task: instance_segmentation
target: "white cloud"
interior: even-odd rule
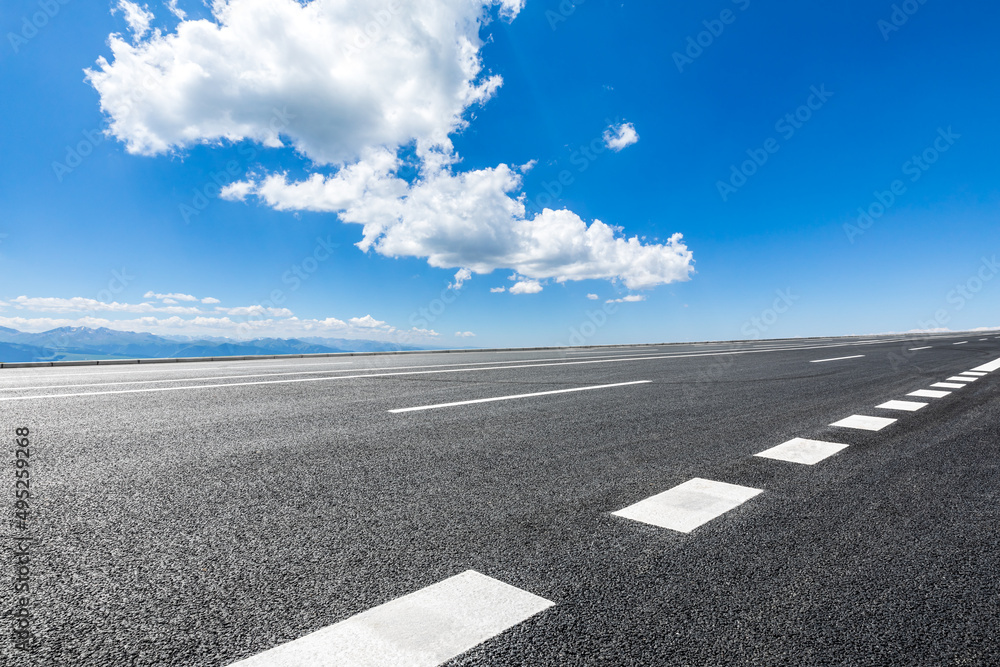
[[[148,291],[142,297],[146,299],[151,299],[153,298],[163,300],[185,301],[189,302],[198,301],[197,297],[191,295],[180,293],[161,294]]]
[[[438,337],[440,334],[434,330],[426,329],[422,329],[417,327],[413,327],[413,328],[402,333],[420,336]]]
[[[201,299],[201,303],[206,304],[217,304],[222,302],[218,299],[211,297],[206,297]]]
[[[499,287],[495,287],[490,289],[491,294],[492,293],[501,293],[506,292],[507,288],[503,286]]]
[[[468,269],[462,268],[455,274],[454,278],[455,282],[448,285],[448,289],[460,290],[465,281],[469,280],[472,276],[472,272]]]
[[[511,294],[532,294],[541,292],[543,288],[539,282],[534,280],[524,280],[518,282],[511,286],[509,290]]]
[[[632,123],[621,123],[623,124],[613,125],[606,129],[603,134],[603,138],[606,146],[612,150],[617,152],[639,141],[639,136]]]
[[[589,293],[587,295],[587,299],[592,300],[598,300],[599,296],[597,294]]]
[[[628,295],[624,297],[616,299],[610,299],[605,302],[607,303],[620,303],[639,302],[647,300],[645,295]]]
[[[170,12],[176,17],[181,20],[186,19],[186,12],[178,7],[178,0],[169,0],[165,3]]]
[[[455,333],[455,336],[458,337],[468,338],[469,337],[475,337],[476,334],[472,332],[469,331],[461,332],[460,331]]]
[[[216,307],[216,310],[230,316],[239,317],[258,317],[266,315],[274,317],[293,317],[293,312],[286,308],[281,308],[265,307],[261,305],[254,305],[250,306],[228,308],[220,307]]]
[[[532,279],[554,278],[558,282],[589,279],[621,279],[630,290],[690,279],[693,256],[676,233],[664,244],[643,244],[637,237],[623,238],[618,230],[598,220],[588,224],[572,211],[547,209],[528,219],[520,194],[521,176],[506,165],[461,173],[443,167],[427,169],[423,178],[411,185],[391,173],[400,165],[397,157],[384,151],[374,151],[363,160],[327,178],[316,173],[304,181],[289,183],[285,175],[272,175],[253,185],[255,195],[277,210],[306,210],[338,213],[343,221],[363,225],[363,238],[358,247],[388,256],[426,257],[431,266],[442,268],[462,267],[481,274],[506,267]]]
[[[351,326],[367,329],[393,329],[386,322],[377,320],[369,314],[361,318],[350,318],[348,321]]]
[[[135,41],[141,40],[149,31],[152,20],[156,17],[148,11],[148,7],[141,7],[136,3],[126,0],[118,0],[117,5],[115,9],[122,12]]]
[[[202,311],[195,307],[190,307],[155,305],[148,303],[133,304],[114,302],[102,302],[95,299],[80,297],[65,298],[53,297],[34,297],[20,296],[13,300],[14,307],[20,310],[29,310],[35,312],[69,313],[84,312],[160,313],[179,314],[200,314]]]
[[[450,134],[466,125],[462,115],[469,106],[486,101],[502,83],[499,76],[482,76],[479,29],[489,6],[499,5],[501,17],[512,20],[522,6],[522,0],[396,0],[391,4],[324,0],[214,0],[211,20],[183,20],[172,34],[154,34],[132,46],[115,35],[110,36],[111,60],[100,58],[86,76],[100,95],[102,109],[111,118],[110,131],[134,153],[152,155],[199,143],[251,139],[273,148],[284,144],[283,138],[316,163],[341,164],[358,158],[367,146],[397,147],[416,141],[421,154],[437,147],[450,150]]]
[[[693,257],[677,233],[663,244],[646,244],[599,220],[587,222],[571,211],[546,209],[530,218],[525,210],[522,177],[535,162],[460,172],[450,136],[465,127],[468,108],[487,101],[501,85],[501,77],[483,74],[479,31],[492,7],[505,19],[514,19],[524,0],[396,0],[387,10],[378,4],[329,0],[214,0],[211,19],[182,21],[172,33],[156,32],[133,46],[112,34],[110,60],[100,58],[86,76],[97,91],[112,133],[133,153],[153,156],[198,144],[248,139],[269,147],[293,146],[323,172],[292,182],[286,173],[259,174],[224,187],[223,197],[239,201],[251,196],[278,210],[333,212],[344,222],[363,226],[359,248],[387,256],[425,258],[432,267],[482,274],[510,268],[532,281],[602,279],[623,282],[630,290],[690,279]],[[623,124],[606,137],[616,151],[639,138],[631,124]],[[400,148],[413,145],[417,154],[402,164]]]

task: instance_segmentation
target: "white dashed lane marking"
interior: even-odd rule
[[[952,344],[954,345],[959,345],[968,343],[968,341],[960,341],[962,342],[956,342]]]
[[[504,396],[428,405],[394,409],[389,410],[390,413],[401,413],[436,409],[474,404],[509,400],[550,395],[593,390],[650,383],[648,380],[591,386],[514,395]]]
[[[474,571],[470,570],[249,658],[233,663],[232,667],[315,667],[334,665],[341,667],[435,667],[552,606],[552,602]]]
[[[933,347],[931,346],[926,346],[924,347],[910,348],[909,351],[918,351],[923,350],[930,349]]]
[[[942,388],[949,389],[955,389],[964,388],[966,385],[962,383],[948,382],[939,382],[929,385],[932,387]]]
[[[879,431],[897,421],[895,418],[889,418],[859,415],[853,415],[851,416],[830,424],[832,426],[864,430]]]
[[[946,381],[953,382],[964,382],[968,383],[979,379],[975,377],[953,376],[946,379]]]
[[[910,396],[928,398],[941,398],[949,395],[952,392],[946,391],[927,390],[925,389],[912,392],[906,395]]]
[[[965,371],[959,375],[967,376],[971,376],[980,377],[988,375],[989,374],[984,372],[970,371]]]
[[[800,438],[795,438],[786,442],[759,453],[754,456],[772,459],[808,465],[813,465],[831,456],[848,447],[848,445],[823,441]]]
[[[680,532],[687,533],[729,511],[761,493],[763,490],[698,478],[694,478],[673,488],[612,513],[617,516]]]
[[[810,363],[819,363],[836,361],[860,358],[864,357],[866,355],[854,355],[848,356],[835,358],[815,360],[811,360]]]
[[[885,409],[911,411],[916,411],[930,404],[927,403],[910,401],[891,400],[875,407]]]
[[[971,370],[975,371],[980,371],[989,373],[1000,369],[1000,359],[998,359],[983,365],[976,367]]]

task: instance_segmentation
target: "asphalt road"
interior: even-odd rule
[[[158,365],[0,370],[0,424],[8,443],[3,481],[4,553],[0,665],[230,665],[301,638],[473,570],[552,604],[447,661],[447,665],[998,665],[1000,652],[1000,370],[964,380],[939,399],[906,396],[1000,358],[1000,338],[985,333],[914,340],[898,338],[820,339],[523,352],[467,353]],[[687,533],[612,514],[695,478],[748,487],[762,492]],[[753,456],[796,437],[848,445],[813,466]],[[15,428],[29,428],[31,494],[25,527],[14,522]],[[30,536],[29,595],[13,594],[15,537]],[[829,425],[854,414],[898,419],[878,432]],[[28,651],[15,648],[12,633],[20,607],[27,608],[34,638]],[[916,413],[875,407],[890,399],[927,402]],[[373,656],[373,664],[394,664],[390,656]]]

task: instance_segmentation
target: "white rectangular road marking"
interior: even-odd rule
[[[968,343],[968,341],[960,341],[962,342],[957,342],[953,343],[953,345],[957,345],[964,344]]]
[[[531,393],[462,401],[395,409],[388,410],[392,413],[403,413],[482,403],[508,400],[567,393],[634,385],[638,384],[651,383],[648,380],[591,386]]]
[[[451,659],[552,606],[552,602],[469,569],[468,571],[399,598],[285,644],[232,664],[232,667],[316,667],[334,665],[341,667],[434,667]]]
[[[848,356],[835,358],[815,360],[811,360],[810,363],[817,363],[837,361],[864,357],[866,355],[854,355]]]
[[[973,377],[957,376],[953,376],[946,379],[946,381],[953,382],[972,382],[977,380],[979,378]]]
[[[925,390],[917,390],[906,395],[910,396],[928,398],[941,398],[950,394],[952,392],[947,391]]]
[[[939,382],[929,385],[932,387],[952,389],[964,388],[966,385],[962,383],[948,382]]]
[[[927,403],[911,401],[891,400],[877,406],[877,408],[885,409],[911,411],[916,411],[930,404]]]
[[[980,377],[988,375],[988,373],[975,371],[966,371],[959,374],[965,376],[969,376]]]
[[[694,478],[673,488],[612,513],[617,516],[681,532],[687,533],[738,506],[762,492],[762,490],[698,478]]]
[[[971,370],[976,371],[987,372],[987,373],[995,371],[1000,369],[1000,359],[998,359],[983,365],[974,368]]]
[[[898,420],[894,418],[889,418],[858,415],[852,415],[829,425],[833,426],[874,431],[879,431]]]
[[[924,347],[910,348],[909,351],[917,351],[921,350],[930,349],[933,347],[931,346],[926,346]]]
[[[809,465],[813,465],[831,456],[848,447],[848,445],[823,441],[800,438],[796,438],[756,454],[755,456]]]

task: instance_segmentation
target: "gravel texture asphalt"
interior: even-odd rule
[[[0,424],[9,443],[3,479],[4,553],[0,665],[227,665],[472,568],[556,604],[447,663],[453,665],[998,665],[1000,657],[1000,370],[942,398],[914,399],[905,395],[1000,357],[1000,339],[971,333],[963,337],[826,339],[504,353],[498,352],[140,366],[0,369]],[[761,488],[765,492],[686,535],[614,516],[613,512],[695,477]],[[14,648],[11,619],[21,601],[13,592],[12,537],[31,535],[29,620],[34,639],[28,652]],[[835,441],[850,447],[812,467],[752,456],[794,437]],[[26,530],[14,527],[14,429],[30,428],[30,511]],[[641,380],[650,383],[397,414],[390,409]],[[900,421],[877,433],[827,426],[852,414],[894,417]],[[929,406],[913,414],[874,408],[889,399],[924,400]],[[865,355],[817,364],[812,360]]]

